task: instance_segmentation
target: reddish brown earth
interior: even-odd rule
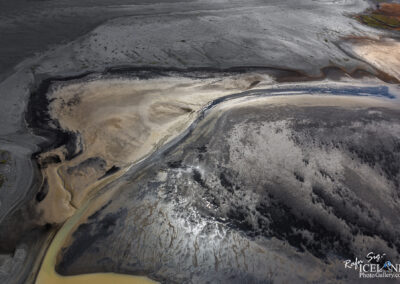
[[[378,5],[378,9],[369,13],[370,14],[365,14],[358,16],[358,19],[365,24],[376,28],[380,28],[400,31],[400,4],[396,3],[382,3]]]

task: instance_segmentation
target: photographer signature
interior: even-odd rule
[[[366,256],[367,263],[372,263],[370,262],[377,263],[381,262],[386,254],[385,253],[381,254],[377,254],[373,252],[369,252]],[[359,259],[356,256],[356,259],[354,261],[350,260],[344,260],[345,268],[352,268],[357,269],[359,265],[363,264],[364,262],[363,260]]]

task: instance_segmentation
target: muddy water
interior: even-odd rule
[[[145,80],[115,79],[76,83],[61,87],[49,95],[52,101],[49,107],[53,119],[58,122],[62,128],[78,135],[78,146],[80,153],[70,160],[65,154],[67,147],[63,146],[40,155],[41,162],[50,158],[60,160],[60,163],[45,163],[43,174],[50,189],[43,200],[39,203],[38,210],[42,217],[39,223],[61,223],[71,216],[84,200],[94,184],[110,174],[126,168],[142,159],[178,135],[192,123],[201,109],[209,102],[219,97],[249,89],[255,81],[258,86],[272,81],[268,76],[245,74],[247,75],[217,79],[163,78]]]
[[[150,279],[142,276],[135,276],[111,273],[97,273],[72,276],[62,276],[55,272],[55,268],[57,261],[57,257],[61,249],[71,241],[70,236],[76,229],[78,225],[106,202],[111,199],[114,191],[110,190],[98,198],[87,201],[64,225],[57,234],[48,250],[37,278],[36,284],[56,283],[99,283],[156,283]],[[324,104],[330,105],[335,104],[340,104],[336,97],[326,97],[322,99],[315,98],[315,103],[319,105]],[[360,104],[359,98],[351,98],[347,97],[340,100],[342,104],[353,107]],[[372,98],[368,99],[364,97],[363,104],[378,105],[379,101]],[[297,105],[302,103],[304,98],[301,96],[296,96],[289,99]],[[268,98],[271,103],[279,103],[286,101],[277,96],[272,98]],[[222,104],[226,110],[236,106],[235,99],[228,104]],[[101,188],[107,181],[106,179],[103,184],[99,184],[96,188]],[[243,99],[239,96],[237,102],[243,103]],[[109,180],[117,178],[110,176]],[[124,174],[120,172],[119,176]],[[224,100],[219,101],[224,103]],[[318,93],[315,89],[314,91]]]
[[[39,272],[35,284],[81,284],[93,283],[104,284],[108,283],[135,284],[145,284],[158,283],[144,276],[136,276],[111,273],[97,273],[72,276],[60,276],[55,270],[58,255],[61,249],[65,244],[66,240],[73,230],[77,228],[77,222],[92,212],[91,208],[96,208],[107,200],[112,195],[113,191],[109,191],[98,199],[92,202],[88,201],[63,225],[56,235],[47,251]]]
[[[43,158],[54,155],[61,157],[61,162],[48,165],[45,170],[49,185],[56,197],[49,193],[40,205],[48,211],[43,215],[48,221],[60,214],[60,206],[55,206],[55,202],[64,202],[73,209],[61,212],[60,222],[72,215],[57,233],[46,254],[36,281],[37,284],[55,283],[154,283],[151,279],[144,277],[110,273],[98,273],[69,276],[61,276],[55,270],[60,251],[71,243],[71,235],[84,220],[112,198],[113,190],[107,191],[98,198],[93,198],[98,190],[122,176],[125,172],[135,170],[132,166],[155,155],[168,145],[177,145],[185,132],[189,131],[216,106],[234,107],[238,101],[242,102],[248,98],[271,96],[276,98],[268,98],[269,102],[280,102],[279,96],[290,97],[291,102],[297,105],[301,104],[304,98],[300,95],[309,94],[346,95],[339,100],[332,96],[326,97],[320,103],[332,100],[328,104],[339,104],[340,101],[349,106],[357,106],[361,102],[354,96],[371,96],[363,99],[364,103],[371,100],[371,105],[376,105],[378,99],[372,97],[394,98],[386,86],[357,87],[353,85],[309,86],[268,89],[272,85],[269,77],[254,74],[244,76],[206,79],[178,78],[162,78],[141,81],[115,79],[73,83],[54,90],[50,95],[52,102],[49,108],[53,119],[59,122],[62,128],[73,132],[80,133],[83,145],[81,154],[69,160],[65,158],[63,147],[42,154]],[[114,164],[119,168],[115,173],[104,175]],[[120,147],[111,147],[116,141],[120,141]],[[67,198],[60,198],[59,193],[65,194]],[[313,104],[320,100],[315,96]],[[255,85],[257,89],[247,90]]]
[[[53,102],[50,106],[52,117],[58,121],[65,130],[81,133],[83,145],[83,153],[70,160],[65,157],[65,147],[61,147],[42,154],[40,159],[44,161],[57,156],[62,162],[46,164],[43,173],[50,190],[38,208],[47,222],[60,223],[71,216],[58,232],[47,252],[35,283],[109,283],[113,281],[119,283],[155,283],[146,277],[107,273],[98,273],[67,277],[57,274],[54,268],[57,261],[57,255],[66,243],[67,238],[76,228],[78,222],[101,204],[109,199],[110,192],[93,201],[88,201],[98,190],[119,177],[130,168],[132,164],[137,163],[147,155],[168,142],[188,127],[196,117],[196,113],[212,100],[236,91],[246,90],[255,81],[265,80],[269,84],[271,79],[259,75],[255,76],[246,75],[239,78],[226,78],[222,80],[209,79],[205,80],[179,79],[174,78],[151,80],[140,82],[133,80],[111,80],[97,81],[86,84],[72,84],[57,90],[52,94]],[[107,174],[113,166],[118,170],[113,174]],[[115,141],[118,145],[111,147]]]

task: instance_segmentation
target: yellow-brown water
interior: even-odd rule
[[[272,80],[267,76],[245,74],[241,76],[211,79],[167,78],[144,80],[112,79],[75,83],[60,88],[49,94],[52,101],[49,107],[52,118],[58,121],[63,129],[80,134],[83,146],[83,152],[70,160],[64,158],[65,146],[42,154],[42,158],[56,155],[61,159],[61,163],[47,165],[42,172],[43,176],[47,179],[50,189],[43,201],[38,204],[37,209],[41,217],[36,221],[43,225],[47,223],[61,224],[75,212],[97,181],[102,178],[111,167],[123,169],[146,157],[156,149],[170,141],[190,125],[197,116],[197,112],[201,110],[207,103],[219,97],[248,89],[255,82],[270,84]],[[104,166],[97,168],[93,167],[79,168],[82,164],[91,159],[101,160]]]
[[[63,276],[58,274],[55,270],[57,260],[57,256],[61,249],[81,218],[86,216],[92,212],[97,207],[96,205],[100,204],[108,199],[112,195],[113,191],[111,190],[104,194],[99,198],[92,201],[88,201],[67,221],[65,223],[57,233],[47,251],[36,279],[36,284],[86,284],[90,283],[103,284],[113,283],[124,284],[152,284],[158,283],[144,276],[137,276],[112,273],[95,273],[70,276]]]
[[[58,274],[55,270],[57,261],[57,257],[63,246],[67,245],[72,233],[86,218],[92,214],[107,201],[111,199],[116,187],[114,187],[94,198],[89,198],[61,228],[56,235],[47,251],[36,280],[36,284],[56,284],[107,283],[157,283],[152,280],[143,276],[136,276],[112,273],[98,273],[69,276],[63,276]],[[219,110],[232,108],[238,105],[251,104],[266,100],[270,103],[278,104],[315,105],[338,105],[350,107],[354,107],[362,105],[371,106],[383,106],[390,107],[391,104],[372,98],[366,98],[342,97],[323,97],[307,96],[303,96],[261,98],[249,101],[239,98],[225,103],[219,107]],[[120,176],[129,169],[125,170],[107,178],[95,187],[93,191],[99,190],[106,184]]]
[[[267,84],[271,82],[268,77],[246,75],[222,80],[209,79],[205,80],[179,79],[172,78],[167,80],[156,79],[143,82],[132,80],[109,80],[93,82],[87,84],[74,84],[56,91],[53,97],[57,98],[51,106],[53,117],[59,121],[63,128],[81,133],[85,145],[83,154],[69,162],[62,157],[65,149],[60,148],[42,154],[42,157],[56,154],[62,158],[61,164],[50,165],[42,172],[49,182],[49,193],[38,208],[44,218],[43,222],[60,223],[67,219],[51,243],[46,253],[36,280],[36,284],[101,283],[157,283],[146,277],[111,273],[97,273],[69,276],[59,275],[55,270],[58,255],[63,246],[67,245],[75,228],[100,205],[111,198],[112,190],[105,193],[98,198],[89,198],[87,194],[93,197],[97,191],[123,174],[132,165],[183,131],[195,118],[198,111],[211,100],[233,92],[242,91],[248,88],[254,80],[265,80]],[[123,169],[103,180],[91,172],[76,176],[67,176],[65,168],[70,164],[75,165],[92,156],[99,156],[109,163],[116,164]],[[103,146],[112,142],[119,141],[126,136],[129,131],[129,143],[120,143],[122,146],[112,148]],[[76,98],[79,93],[78,104],[70,104],[65,108],[65,101]],[[104,123],[105,116],[111,124],[110,132]],[[95,129],[102,129],[101,134]],[[126,126],[123,122],[131,122]]]

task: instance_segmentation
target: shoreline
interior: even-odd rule
[[[93,193],[93,198],[88,198],[84,205],[67,221],[57,233],[63,237],[62,240],[57,240],[55,247],[47,251],[44,263],[44,270],[42,273],[49,273],[51,277],[55,277],[59,283],[70,283],[67,281],[78,281],[80,276],[83,282],[86,277],[93,277],[93,279],[98,279],[95,277],[105,277],[104,281],[115,279],[123,283],[125,276],[127,281],[134,280],[133,276],[128,274],[110,273],[88,273],[73,275],[61,275],[56,272],[56,266],[53,267],[54,271],[49,272],[48,268],[54,264],[50,259],[54,259],[55,255],[59,255],[61,247],[69,241],[62,243],[72,237],[71,232],[79,225],[83,218],[87,218],[90,215],[95,213],[97,209],[101,207],[114,193],[113,191],[119,189],[116,185],[124,180],[124,174],[121,174],[119,178],[115,179],[104,187],[99,187],[99,191]],[[170,142],[132,166],[126,173],[134,173],[134,176],[139,176],[148,168],[184,142],[189,138],[191,134],[198,124],[210,114],[211,115],[213,110],[217,107],[228,108],[234,107],[238,104],[251,104],[255,101],[260,100],[276,100],[276,103],[284,102],[288,103],[292,100],[296,100],[305,97],[309,99],[316,98],[322,101],[329,100],[328,105],[336,105],[332,100],[332,96],[304,95],[289,95],[253,96],[250,94],[241,95],[235,94],[221,99],[220,101],[211,103],[203,108],[202,112],[194,122],[183,132],[180,135]],[[352,101],[356,104],[358,100],[371,100],[371,107],[376,98],[355,97],[343,96],[347,101]],[[49,283],[56,283],[41,281],[45,278],[37,278],[36,284]],[[146,279],[138,278],[138,283],[148,283]],[[95,203],[95,206],[90,206],[91,202]],[[70,282],[73,283],[81,283],[79,282]],[[341,103],[335,102],[339,105]]]
[[[285,89],[273,87],[269,89],[250,90],[220,97],[210,102],[202,109],[195,120],[179,135],[163,146],[160,154],[158,150],[149,154],[151,155],[145,157],[140,161],[135,163],[133,167],[128,171],[138,171],[141,166],[142,162],[146,164],[151,163],[152,160],[157,159],[165,155],[174,148],[174,145],[177,145],[186,139],[201,120],[205,118],[208,112],[221,103],[240,98],[257,96],[264,97],[280,97],[285,92],[308,92],[313,91],[316,93],[321,92],[327,94],[330,98],[334,89],[316,87],[312,88],[299,87],[295,88],[289,88]],[[76,77],[78,76],[64,78],[50,79],[45,84],[47,92],[50,88],[52,82],[66,81],[80,79],[84,78],[93,74],[94,73],[86,74]],[[357,90],[357,88],[350,89],[339,95],[347,97],[351,95],[351,90]],[[371,88],[370,96],[374,97],[374,91],[376,92],[380,90]],[[390,100],[395,98],[394,96],[389,94],[385,97]],[[290,97],[294,96],[295,97],[303,95],[301,94],[296,94],[294,95],[289,95]],[[47,109],[48,105],[44,106],[42,105],[43,111]],[[279,94],[264,94],[270,92]],[[163,76],[158,74],[157,73],[156,77]],[[354,94],[351,96],[360,96]],[[340,90],[340,86],[336,89]],[[47,255],[47,251],[46,249],[45,255]],[[48,102],[47,96],[45,96],[47,101]],[[40,126],[40,123],[36,124]]]

